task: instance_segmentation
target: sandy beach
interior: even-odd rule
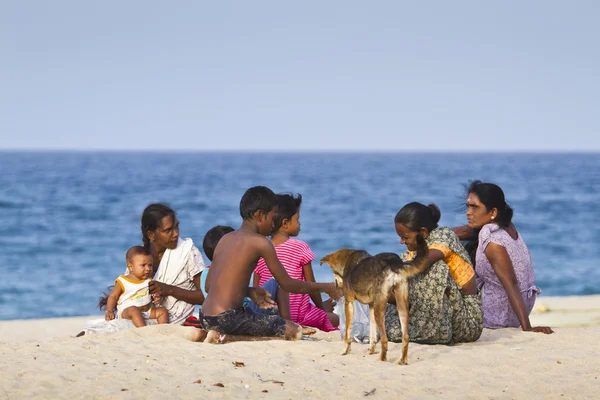
[[[91,317],[37,320],[0,321],[0,372],[0,398],[67,398],[71,399],[100,398],[144,399],[149,398],[225,398],[293,399],[304,398],[435,398],[513,399],[530,398],[598,398],[600,367],[600,296],[540,297],[531,318],[533,324],[547,324],[555,328],[555,334],[549,336],[523,332],[519,329],[485,330],[478,342],[451,346],[430,346],[411,343],[409,347],[409,366],[399,366],[394,363],[400,355],[400,345],[391,343],[387,362],[379,362],[376,356],[369,356],[365,345],[353,344],[351,355],[341,357],[342,345],[338,332],[316,334],[312,339],[295,342],[273,341],[214,345],[190,342],[172,335],[172,327],[156,326],[116,333],[73,338]]]

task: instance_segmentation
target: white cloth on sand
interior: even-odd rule
[[[194,245],[191,238],[183,239],[180,238],[177,245],[176,249],[171,250],[167,249],[162,258],[154,278],[155,280],[187,290],[195,290],[193,278],[205,269],[204,261],[200,252]],[[169,323],[180,325],[194,312],[195,305],[178,300],[171,296],[162,299],[161,306],[165,307],[169,314]],[[121,331],[135,327],[131,320],[121,319],[117,319],[109,321],[102,319],[88,321],[86,329],[84,330],[86,334],[103,333]],[[148,320],[146,325],[152,325],[156,324],[156,320]]]

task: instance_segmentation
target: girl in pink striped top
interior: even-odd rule
[[[305,242],[291,238],[298,235],[300,231],[300,224],[299,220],[302,197],[299,193],[297,197],[288,194],[277,194],[279,211],[274,221],[274,229],[271,238],[278,258],[291,278],[311,282],[315,282],[311,263],[316,256]],[[291,320],[298,324],[317,328],[326,332],[336,330],[340,320],[333,311],[335,304],[330,298],[323,303],[320,294],[289,294]],[[253,286],[261,286],[268,280],[273,278],[263,258],[260,258],[254,271]],[[311,298],[314,304],[310,302]]]

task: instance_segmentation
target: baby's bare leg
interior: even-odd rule
[[[160,324],[166,324],[169,322],[169,318],[167,310],[163,307],[155,307],[151,309],[150,314],[150,318],[152,319],[156,319],[159,325]]]
[[[135,306],[133,306],[126,308],[121,314],[121,318],[128,319],[129,319],[133,322],[136,327],[141,327],[146,326],[146,324],[141,312],[139,308]]]

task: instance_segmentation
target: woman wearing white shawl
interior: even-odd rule
[[[180,325],[193,313],[195,305],[204,303],[204,296],[200,288],[200,276],[205,267],[200,251],[194,246],[192,239],[179,239],[179,222],[176,217],[174,210],[163,204],[150,204],[143,211],[141,227],[144,247],[150,251],[153,256],[155,268],[154,280],[149,285],[151,293],[161,296],[161,305],[169,311],[169,324]],[[87,329],[83,332],[87,334],[105,332],[113,332],[128,329],[134,327],[130,320],[117,319],[109,321],[99,320],[89,321]],[[194,330],[198,332],[191,332],[191,339],[200,339],[200,330]],[[150,320],[148,325],[152,325],[155,321]],[[189,331],[185,336],[190,336]]]

